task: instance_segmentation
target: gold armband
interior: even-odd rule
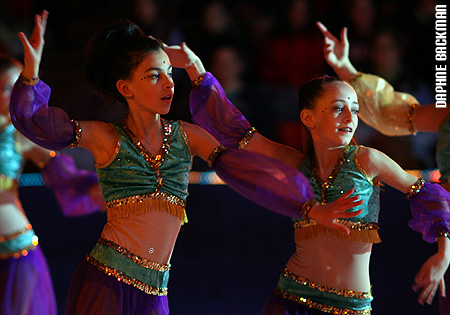
[[[221,145],[217,147],[216,147],[209,156],[207,162],[209,167],[211,168],[213,167],[215,162],[220,154],[226,150],[227,150],[227,148]]]
[[[239,148],[240,150],[244,150],[256,132],[259,132],[253,127],[247,131],[245,135],[239,142]]]
[[[420,177],[412,186],[411,184],[410,191],[404,195],[409,199],[414,196],[418,193],[419,193],[423,186],[425,182],[425,180],[424,179]]]
[[[192,81],[192,86],[195,87],[199,87],[202,83],[205,76],[205,74],[200,75],[197,79],[196,79]]]
[[[439,233],[438,231],[436,238],[436,242],[438,242],[441,237],[446,237],[450,239],[450,233],[446,231],[440,231]]]
[[[74,132],[74,138],[72,142],[67,146],[70,148],[74,148],[78,146],[79,144],[80,138],[81,140],[82,129],[78,121],[76,120],[71,120],[71,123],[73,123],[75,127]]]
[[[21,73],[19,77],[20,82],[21,82],[26,85],[32,86],[36,85],[39,81],[39,77],[28,79],[30,78],[27,78]]]

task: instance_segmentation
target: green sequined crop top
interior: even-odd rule
[[[331,202],[336,200],[344,193],[354,187],[355,191],[351,195],[359,195],[363,202],[360,206],[346,210],[351,211],[363,210],[361,214],[355,217],[338,221],[350,228],[350,235],[345,235],[345,233],[318,225],[314,220],[294,219],[294,225],[296,229],[296,240],[300,240],[315,237],[322,234],[357,242],[371,243],[375,243],[380,241],[377,231],[379,227],[378,225],[379,205],[379,186],[374,186],[372,182],[368,180],[363,169],[360,166],[357,155],[360,146],[348,146],[343,149],[341,163],[336,164],[336,168],[328,182],[322,183],[315,170],[314,161],[309,156],[305,161],[298,169],[309,179],[314,191],[315,197],[319,202]]]
[[[142,214],[156,209],[163,210],[178,216],[181,220],[185,221],[185,202],[188,192],[189,173],[191,169],[192,156],[190,150],[189,142],[181,122],[175,122],[162,120],[164,126],[163,145],[156,156],[152,156],[145,148],[126,125],[124,121],[113,126],[117,131],[119,138],[115,156],[107,166],[97,166],[97,175],[108,211],[108,219],[127,217],[134,214]]]

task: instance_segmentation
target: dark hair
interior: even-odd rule
[[[329,83],[338,82],[346,82],[339,78],[331,76],[324,75],[320,76],[314,78],[302,86],[299,91],[299,104],[298,109],[299,115],[303,109],[313,109],[318,98],[322,96],[324,92],[324,85]]]
[[[148,54],[156,51],[163,50],[163,45],[161,41],[156,39],[147,37],[140,27],[130,21],[124,20],[109,26],[100,31],[92,40],[88,50],[85,67],[86,79],[96,91],[122,102],[125,100],[116,87],[116,82],[121,79],[129,79],[133,72]]]
[[[0,53],[0,75],[13,68],[17,68],[20,69],[22,68],[22,64],[16,59],[9,55],[2,53]]]

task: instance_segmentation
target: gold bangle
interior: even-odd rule
[[[70,144],[67,146],[70,148],[74,148],[78,146],[81,138],[82,133],[82,129],[78,121],[73,119],[72,118],[71,123],[74,124],[74,138]]]
[[[317,199],[314,198],[307,201],[303,204],[301,209],[300,211],[300,215],[307,220],[310,220],[309,213],[312,207],[318,202]]]
[[[416,129],[415,128],[415,117],[416,109],[421,106],[417,104],[412,104],[407,115],[408,125],[409,130],[412,135],[416,135],[417,133]]]
[[[30,78],[27,78],[21,73],[19,77],[20,82],[21,82],[26,85],[32,86],[36,85],[39,81],[39,77],[28,79]]]
[[[220,154],[224,151],[228,149],[220,144],[219,146],[215,148],[209,156],[207,160],[208,165],[211,169],[213,167],[215,162]]]
[[[425,183],[425,181],[421,176],[412,186],[411,184],[410,190],[406,195],[405,193],[406,198],[410,199],[418,193],[419,193]]]
[[[245,135],[239,142],[239,148],[240,150],[244,150],[256,132],[259,132],[254,127],[250,127],[252,128],[248,130]]]
[[[196,79],[192,81],[192,86],[195,87],[199,87],[202,83],[205,76],[205,74],[200,75],[197,79]]]
[[[449,238],[450,240],[450,233],[446,231],[441,231],[437,233],[436,238],[436,242],[438,242],[440,238],[445,237]]]

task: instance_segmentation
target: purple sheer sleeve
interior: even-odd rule
[[[418,194],[410,198],[411,208],[413,218],[410,220],[409,225],[413,230],[422,233],[423,239],[427,242],[432,243],[436,241],[437,232],[443,231],[450,232],[450,194],[438,184],[430,183],[426,182]]]
[[[60,150],[68,146],[74,138],[74,127],[65,111],[59,108],[53,107],[48,107],[48,102],[51,92],[50,87],[41,81],[33,86],[23,84],[20,80],[17,80],[12,91],[10,105],[10,115],[15,128],[36,144],[51,150]]]
[[[42,175],[44,183],[52,190],[60,206],[64,215],[70,217],[75,217],[90,214],[105,209],[105,204],[101,196],[101,192],[96,173],[91,171],[83,170],[78,170],[72,157],[65,154],[61,154],[51,159],[49,163],[42,169]]]
[[[248,199],[268,209],[280,214],[290,217],[300,217],[300,210],[304,202],[310,199],[314,198],[313,190],[307,178],[298,170],[276,160],[257,153],[233,149],[228,149],[220,154],[214,165],[214,169],[220,178],[230,186],[234,190]]]
[[[192,117],[192,121],[196,124],[200,126],[211,134],[223,145],[229,148],[237,148],[240,141],[251,127],[249,123],[239,110],[228,100],[225,92],[218,81],[214,77],[211,73],[207,72],[201,85],[193,89],[190,96],[190,109]]]

